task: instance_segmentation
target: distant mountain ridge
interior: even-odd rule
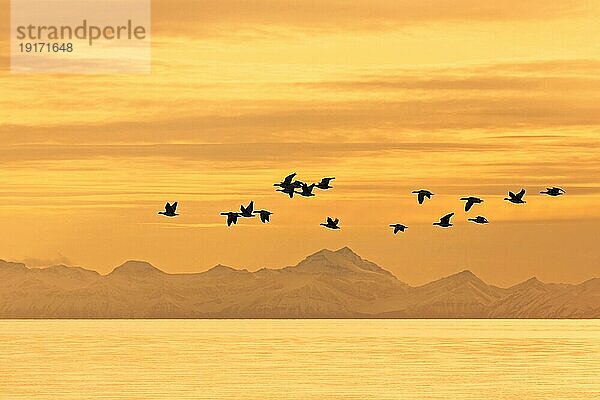
[[[600,318],[600,277],[578,284],[546,284],[533,278],[508,288],[502,288],[487,284],[470,271],[466,270],[417,287],[410,286],[398,280],[393,274],[344,247],[336,251],[322,250],[307,257],[296,265],[280,269],[264,269],[254,272],[218,265],[205,272],[190,274],[168,274],[144,261],[127,261],[105,276],[82,268],[58,266],[41,269],[0,260],[0,318]]]

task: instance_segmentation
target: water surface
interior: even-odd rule
[[[600,399],[600,320],[215,320],[0,320],[0,400],[28,399],[241,399],[415,399],[486,399],[553,400]]]

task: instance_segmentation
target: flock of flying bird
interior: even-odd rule
[[[332,189],[331,182],[336,178],[330,177],[322,178],[320,182],[309,184],[295,179],[296,173],[292,173],[286,177],[280,182],[272,185],[279,188],[275,190],[281,192],[293,198],[295,194],[305,197],[312,197],[316,195],[312,192],[316,188],[322,190]],[[227,217],[227,227],[237,223],[239,218],[250,218],[254,217],[258,214],[262,223],[268,223],[273,213],[264,209],[258,210],[254,210],[254,203],[252,200],[247,206],[241,205],[239,211],[234,211],[222,212],[220,215]],[[526,189],[521,189],[518,193],[508,192],[508,196],[504,200],[514,204],[523,204],[527,202],[523,198],[526,192]],[[473,206],[485,202],[481,198],[470,196],[468,197],[463,197],[459,200],[465,201],[465,212],[468,212]],[[175,217],[180,215],[176,213],[178,202],[171,204],[167,202],[165,206],[165,210],[157,213],[169,217]],[[411,192],[417,196],[418,204],[423,204],[426,198],[431,199],[434,194],[428,190],[422,189]],[[450,213],[441,217],[439,221],[433,223],[434,226],[439,226],[445,228],[453,226],[451,219],[455,213]],[[566,193],[562,188],[556,187],[549,187],[539,193],[554,197],[562,195]],[[336,230],[340,229],[338,218],[327,217],[326,222],[319,224],[326,228]],[[388,225],[393,228],[393,233],[404,232],[408,226],[398,223]],[[483,216],[479,215],[474,218],[468,218],[469,221],[479,224],[486,224],[490,222]]]
[[[321,190],[327,190],[333,188],[330,183],[336,178],[330,177],[322,178],[320,182],[309,184],[298,180],[294,180],[296,173],[289,174],[282,182],[273,184],[280,189],[275,190],[286,194],[291,198],[296,194],[305,197],[314,197],[313,189],[317,188]],[[250,218],[256,216],[253,214],[259,214],[262,223],[266,223],[270,221],[270,217],[273,213],[267,210],[262,210],[254,211],[254,203],[252,200],[245,208],[242,204],[240,207],[240,212],[233,211],[223,212],[220,214],[227,217],[227,225],[236,224],[239,217]],[[336,218],[336,225],[339,222]],[[339,227],[333,228],[331,229],[339,229]]]
[[[521,189],[518,193],[508,192],[508,197],[504,198],[504,200],[514,204],[523,204],[527,202],[523,198],[526,192],[526,189]],[[473,206],[484,202],[484,200],[480,198],[472,196],[459,198],[461,201],[465,201],[465,212],[468,212]],[[445,228],[453,226],[451,219],[454,215],[454,213],[450,213],[441,217],[439,221],[433,223],[434,226],[439,226]],[[425,198],[430,199],[434,194],[428,190],[422,189],[421,190],[413,191],[412,193],[417,195],[417,200],[419,204],[423,204]],[[566,193],[562,188],[554,187],[549,187],[539,193],[555,197]],[[479,215],[473,218],[468,218],[468,220],[477,224],[488,224],[489,222],[486,217]],[[393,228],[394,235],[407,229],[407,226],[397,223],[388,225]]]

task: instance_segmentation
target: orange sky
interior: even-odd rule
[[[508,285],[535,275],[543,281],[578,282],[600,274],[597,246],[600,218],[600,4],[596,1],[442,1],[331,0],[309,1],[177,1],[153,1],[153,72],[149,75],[19,75],[8,72],[6,35],[0,37],[0,216],[2,223],[1,258],[39,265],[64,262],[106,272],[127,259],[144,259],[170,272],[205,270],[217,263],[252,269],[293,264],[312,251],[346,245],[410,283],[420,283],[467,268],[493,284]],[[273,190],[272,184],[294,170],[306,181],[336,175],[335,189],[311,199],[289,199]],[[276,213],[268,226],[246,221],[228,230],[218,212],[236,209],[251,199]],[[483,227],[467,223],[459,196],[480,194],[486,201],[469,213],[485,215],[492,223]],[[529,189],[527,206],[514,206],[501,201],[507,190]],[[155,215],[166,201],[179,200],[181,216],[170,221]],[[436,193],[434,200],[418,208],[410,191],[424,186]],[[455,229],[434,229],[430,223],[449,211],[457,212]],[[562,186],[569,192],[565,198],[547,198],[535,194],[548,185]],[[340,217],[343,229],[337,233],[317,226],[328,215]],[[392,236],[387,225],[396,221],[410,225],[406,235]],[[7,33],[7,13],[1,12],[0,28]]]

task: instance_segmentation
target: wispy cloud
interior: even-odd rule
[[[408,25],[449,22],[490,21],[521,20],[585,15],[591,5],[587,0],[569,0],[558,3],[538,0],[525,2],[513,0],[501,3],[472,0],[459,0],[450,2],[442,0],[423,0],[418,2],[402,0],[398,1],[384,0],[327,0],[316,2],[293,0],[282,3],[276,0],[265,0],[250,2],[242,0],[206,1],[182,0],[176,8],[166,0],[154,0],[153,5],[154,25],[158,34],[168,35],[170,34],[200,37],[223,35],[225,27],[229,36],[233,32],[257,26],[282,26],[300,29],[339,30],[370,30],[393,29]]]
[[[25,258],[20,261],[29,267],[38,268],[42,267],[46,267],[60,265],[73,266],[72,261],[67,257],[59,253],[57,256],[49,258]]]

